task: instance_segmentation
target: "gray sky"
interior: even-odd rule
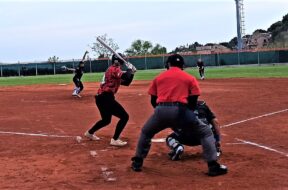
[[[61,60],[70,59],[77,59],[81,58],[85,50],[88,49],[88,44],[95,42],[95,36],[106,34],[118,44],[121,52],[129,48],[134,40],[138,39],[151,41],[155,46],[156,42],[165,47],[170,51],[181,45],[190,44],[196,41],[202,44],[210,42],[212,43],[227,42],[237,35],[236,20],[236,11],[235,0],[130,0],[48,0],[17,0],[0,0],[0,62],[5,63],[40,61],[45,61],[52,56],[58,56]],[[288,0],[244,0],[246,34],[250,34],[257,29],[266,29],[273,23],[282,19],[282,17],[288,13]]]

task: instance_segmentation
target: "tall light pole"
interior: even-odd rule
[[[243,1],[244,0],[235,0],[236,4],[236,8],[237,24],[237,49],[239,50],[243,49],[244,45],[243,47],[243,42],[242,38],[245,34],[244,16]]]

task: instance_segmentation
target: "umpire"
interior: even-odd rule
[[[203,148],[203,153],[204,157],[207,162],[209,170],[208,171],[208,175],[213,176],[221,175],[227,173],[227,167],[218,163],[217,160],[217,154],[213,134],[209,126],[197,119],[193,111],[196,108],[198,96],[200,95],[200,90],[196,78],[183,71],[184,61],[183,57],[178,54],[170,55],[167,60],[168,70],[160,74],[153,80],[148,92],[151,96],[151,103],[154,108],[154,112],[142,128],[135,155],[132,159],[132,164],[131,166],[134,171],[141,171],[144,159],[147,156],[151,146],[151,140],[155,134],[169,127],[173,130],[178,130],[185,129],[185,127],[191,127],[201,138],[201,144]]]

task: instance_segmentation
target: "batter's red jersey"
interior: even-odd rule
[[[195,95],[200,95],[200,90],[198,82],[195,77],[192,76],[177,67],[171,67],[166,71],[157,76],[152,82],[148,91],[149,94],[152,95],[157,96],[157,103],[164,102],[175,102],[188,103],[188,99],[187,101],[188,96]]]
[[[100,94],[104,92],[112,92],[113,94],[117,93],[119,87],[121,83],[121,77],[123,73],[119,66],[111,65],[106,71],[102,80],[99,90],[98,89],[98,94]]]

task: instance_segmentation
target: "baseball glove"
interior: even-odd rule
[[[65,66],[61,66],[62,71],[67,71],[67,67]]]

